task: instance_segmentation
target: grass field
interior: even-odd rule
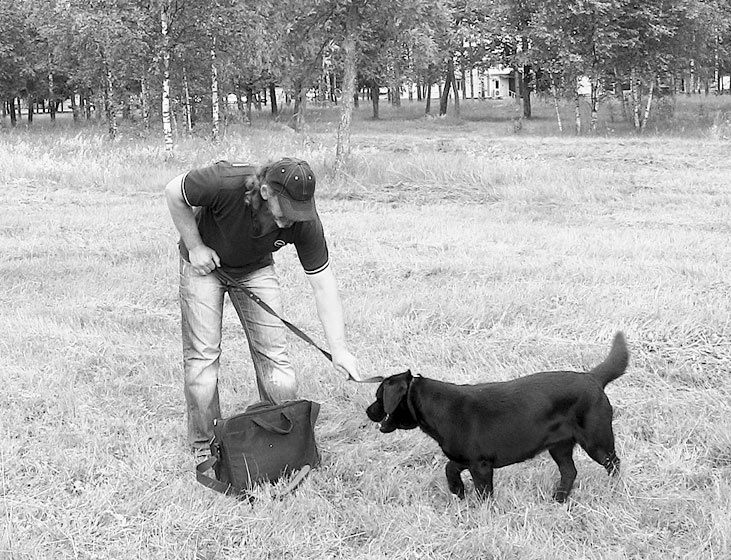
[[[33,130],[0,128],[0,370],[2,415],[0,441],[0,558],[154,559],[582,559],[731,558],[731,273],[731,142],[726,134],[731,100],[679,101],[673,127],[651,129],[642,137],[604,126],[598,136],[557,135],[549,106],[536,103],[537,118],[513,136],[510,119],[487,113],[486,105],[464,103],[462,120],[422,118],[418,110],[381,108],[383,120],[371,121],[364,106],[354,121],[354,155],[344,184],[330,181],[337,113],[312,108],[308,133],[300,136],[261,117],[250,130],[228,130],[226,144],[213,145],[204,138],[180,139],[174,159],[165,159],[161,140],[125,130],[120,140],[110,143],[98,127],[44,126],[39,116]],[[365,374],[391,374],[410,368],[421,375],[460,383],[503,380],[546,369],[587,369],[605,357],[615,330],[625,331],[632,357],[627,374],[608,387],[623,474],[617,483],[577,448],[578,481],[567,506],[550,501],[558,470],[547,455],[496,471],[494,499],[479,503],[469,482],[466,501],[449,495],[443,473],[445,459],[435,443],[419,431],[380,434],[364,413],[376,386],[357,386],[338,377],[319,353],[292,337],[291,354],[301,378],[301,396],[323,404],[316,431],[324,462],[291,497],[273,501],[263,490],[252,507],[198,486],[185,443],[175,233],[162,196],[163,184],[181,171],[222,158],[260,161],[279,155],[296,155],[310,160],[319,177],[318,202],[346,310],[350,341]],[[237,413],[256,398],[252,366],[232,307],[226,306],[221,392],[225,414]],[[324,340],[307,284],[291,247],[276,254],[288,318],[318,340]]]

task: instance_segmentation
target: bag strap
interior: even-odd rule
[[[248,500],[251,504],[255,500],[255,496],[247,490],[221,482],[205,474],[206,471],[214,467],[219,458],[213,455],[196,466],[196,480],[206,487],[226,495],[231,495],[241,500]],[[272,498],[277,499],[281,498],[291,493],[300,485],[311,469],[311,465],[304,465],[293,475],[286,487],[270,493]]]
[[[196,477],[197,481],[206,487],[227,495],[233,487],[230,485],[219,481],[205,474],[206,471],[214,467],[218,460],[217,456],[210,456],[210,457],[197,465],[196,466]],[[235,493],[239,495],[240,491]]]
[[[306,334],[297,327],[279,315],[267,304],[258,296],[236,279],[224,271],[219,267],[212,272],[226,283],[240,290],[247,296],[255,302],[266,311],[278,319],[297,336],[321,352],[326,358],[332,362],[333,358],[331,353],[325,350],[316,343]],[[352,380],[362,383],[376,383],[384,380],[383,376],[375,376],[361,380],[357,380],[351,377]]]

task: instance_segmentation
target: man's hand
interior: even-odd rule
[[[349,380],[359,383],[374,383],[382,381],[383,377],[379,376],[371,377],[362,377],[358,371],[357,362],[356,357],[346,350],[340,350],[342,351],[333,352],[333,364],[337,371],[347,376]]]
[[[332,358],[333,365],[337,371],[345,375],[350,379],[358,381],[360,379],[358,371],[357,358],[347,350],[339,350],[332,353]]]
[[[193,210],[187,203],[183,195],[183,185],[185,173],[174,178],[166,185],[165,192],[167,204],[174,224],[181,236],[182,241],[188,249],[189,259],[195,274],[202,275],[207,275],[220,265],[220,260],[215,250],[205,245],[202,241]]]
[[[216,268],[220,266],[220,259],[215,250],[203,244],[201,244],[192,249],[189,248],[189,259],[195,273],[199,275],[206,275],[210,273]]]

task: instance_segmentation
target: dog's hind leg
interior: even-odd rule
[[[461,478],[461,473],[467,468],[466,466],[451,460],[449,460],[446,465],[445,470],[449,491],[461,499],[465,498],[465,491],[464,484]]]
[[[485,460],[481,460],[475,465],[470,466],[469,469],[472,476],[476,492],[480,498],[486,498],[493,494],[493,467],[491,463]]]
[[[560,472],[560,480],[554,492],[553,497],[558,502],[565,502],[572,489],[577,473],[573,459],[573,449],[575,445],[574,441],[568,440],[557,444],[548,449],[551,456],[557,464]]]

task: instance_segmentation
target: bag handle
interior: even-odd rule
[[[218,460],[217,456],[212,456],[207,459],[196,466],[196,477],[197,481],[206,487],[226,495],[231,495],[241,500],[246,500],[252,503],[255,501],[255,496],[245,489],[226,484],[208,476],[204,473],[215,465]],[[269,493],[273,499],[282,498],[295,490],[309,473],[311,469],[311,465],[303,465],[293,476],[288,484],[280,490]]]
[[[251,420],[256,424],[262,428],[272,433],[281,435],[285,435],[290,433],[293,427],[293,422],[289,416],[287,416],[283,411],[279,413],[286,422],[284,428],[280,427],[265,421],[260,418],[256,417],[252,417]]]

